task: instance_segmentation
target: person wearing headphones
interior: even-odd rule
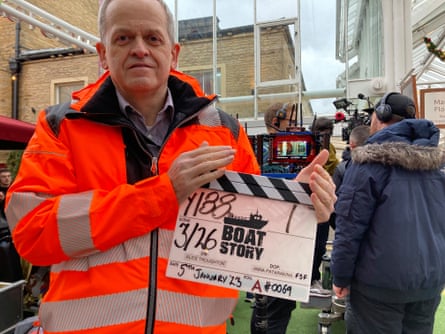
[[[255,301],[251,318],[251,334],[258,334],[262,333],[273,334],[285,334],[292,312],[296,307],[296,301],[255,294]],[[295,120],[296,116],[295,111],[295,105],[291,103],[274,103],[268,107],[264,114],[264,121],[268,134],[273,134],[291,130],[296,132]],[[323,230],[329,227],[328,223],[317,223],[317,238],[316,238],[312,273],[312,282],[310,294],[322,297],[331,297],[331,291],[323,289],[319,281],[320,277],[319,268],[323,253],[320,252],[320,244],[325,246],[327,238],[323,242],[324,234],[320,232],[320,225]],[[275,165],[264,163],[261,167],[261,173],[266,173],[287,174],[289,171],[287,166]],[[269,148],[268,143],[266,140],[263,144],[263,162],[268,160],[269,154]],[[330,160],[328,158],[322,168],[326,169],[325,165]],[[329,150],[329,158],[331,154]]]
[[[285,334],[292,312],[296,307],[296,302],[292,300],[278,298],[274,297],[255,294],[255,301],[251,318],[251,334],[259,334],[263,333],[274,334]],[[286,131],[291,126],[292,120],[292,103],[275,103],[270,105],[264,114],[264,120],[268,134],[273,134]],[[261,173],[288,173],[287,166],[272,165],[266,163],[261,166]],[[269,153],[268,141],[263,142],[263,161],[268,161]]]
[[[416,119],[416,108],[412,99],[397,92],[389,92],[378,102],[371,116],[370,135],[365,146],[356,147],[352,152],[352,162],[345,174],[335,207],[336,219],[336,231],[331,260],[331,269],[333,276],[333,289],[338,297],[347,299],[345,318],[348,333],[373,334],[400,333],[418,333],[427,334],[433,332],[435,315],[445,283],[445,226],[443,217],[445,198],[445,174],[439,170],[445,162],[445,152],[438,147],[440,131],[430,120]]]

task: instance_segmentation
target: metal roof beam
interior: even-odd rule
[[[42,32],[49,33],[57,37],[60,41],[65,43],[68,42],[91,53],[96,53],[95,45],[99,40],[97,37],[82,30],[54,16],[23,0],[5,0],[0,3],[0,13],[2,12],[11,17],[25,22],[33,26],[40,28]]]
[[[445,18],[445,2],[440,5],[436,4],[437,8],[436,6],[432,11],[426,13],[422,12],[418,12],[414,11],[412,16],[413,18],[413,46],[414,48],[423,43],[423,37],[430,34],[430,33],[443,26]],[[429,7],[425,5],[423,7],[421,6],[418,8]]]

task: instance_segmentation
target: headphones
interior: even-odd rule
[[[396,94],[400,94],[396,92],[391,92],[386,94],[385,94],[381,100],[379,106],[375,107],[375,112],[377,117],[381,122],[385,123],[391,120],[393,115],[391,106],[386,102],[389,97],[390,96]]]
[[[279,119],[279,120],[283,120],[286,119],[287,115],[287,111],[288,103],[286,103],[278,110],[277,111],[275,117]]]
[[[280,120],[285,120],[287,116],[287,111],[288,103],[285,103],[280,109],[276,111],[275,117],[277,118],[277,122],[274,123],[275,126],[278,127],[280,126]]]

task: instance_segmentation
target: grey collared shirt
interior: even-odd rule
[[[170,90],[168,88],[167,97],[164,105],[162,108],[157,114],[156,120],[152,126],[147,126],[143,115],[139,112],[116,90],[116,92],[121,110],[140,132],[146,136],[152,143],[156,145],[158,149],[162,146],[168,131],[168,129],[173,117],[174,109],[173,101]],[[151,152],[157,156],[157,152]]]

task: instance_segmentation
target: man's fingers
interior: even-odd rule
[[[325,149],[323,149],[313,160],[310,164],[301,170],[298,174],[295,180],[301,182],[303,182],[308,183],[311,175],[317,166],[323,166],[327,161],[329,157],[329,151]]]
[[[198,188],[218,178],[223,176],[225,172],[225,168],[219,168],[202,174],[197,177],[196,178],[196,186],[194,187]]]
[[[208,173],[224,167],[231,163],[234,160],[235,150],[230,148],[204,154],[196,158],[196,160],[191,162],[191,168],[194,172],[194,176]]]
[[[328,220],[331,214],[334,210],[334,205],[336,201],[335,189],[335,185],[332,180],[329,174],[324,170],[322,166],[318,165],[314,167],[314,171],[311,175],[309,185],[312,191],[311,198],[315,211],[318,222],[324,222]]]
[[[178,172],[187,173],[188,171],[192,172],[195,176],[225,166],[233,160],[236,151],[231,146],[213,146],[203,145],[196,149],[183,153],[175,160],[174,164]]]
[[[324,165],[328,160],[329,156],[329,151],[325,149],[324,149],[319,152],[319,153],[314,159],[311,163],[311,164],[316,165],[316,164],[320,165]]]
[[[236,151],[230,146],[209,146],[205,141],[199,147],[191,151],[183,153],[177,157],[169,169],[168,174],[175,190],[179,202],[185,200],[188,195],[195,191],[200,187],[220,177],[224,174],[225,169],[234,159]]]

